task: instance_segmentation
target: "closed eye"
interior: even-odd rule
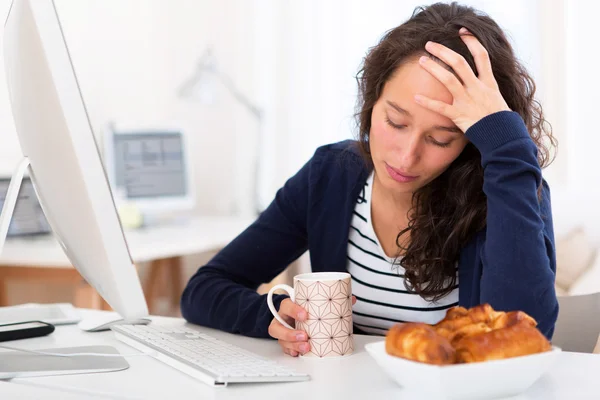
[[[451,142],[439,142],[434,139],[435,138],[430,137],[430,139],[431,143],[437,146],[444,148],[446,148],[450,146]]]
[[[440,142],[436,140],[432,137],[429,137],[430,142],[436,146],[443,148],[447,148],[451,145],[451,141],[449,142]],[[385,120],[388,125],[395,129],[401,130],[400,129],[406,128],[406,125],[404,125],[396,124],[389,119],[389,117],[386,117]]]
[[[402,129],[406,127],[406,125],[400,125],[393,123],[390,119],[386,117],[386,123],[392,127],[392,128],[397,129]]]

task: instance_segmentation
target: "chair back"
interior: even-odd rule
[[[559,308],[559,313],[552,340],[552,344],[561,348],[562,350],[575,352],[592,353],[598,341],[600,334],[600,292],[585,295],[563,296],[558,296]]]

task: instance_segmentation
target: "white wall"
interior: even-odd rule
[[[98,133],[109,120],[148,125],[178,120],[188,131],[192,148],[194,171],[198,188],[198,211],[206,213],[227,213],[235,211],[234,195],[242,196],[236,188],[247,186],[249,169],[238,137],[252,135],[256,130],[255,123],[245,110],[239,107],[224,89],[217,87],[216,100],[213,107],[177,99],[176,92],[178,85],[192,73],[197,59],[207,46],[212,46],[223,70],[227,71],[242,90],[251,92],[253,87],[251,32],[250,3],[242,0],[226,0],[217,2],[205,0],[55,0],[56,5],[93,127]],[[21,156],[9,108],[4,79],[0,79],[0,174],[10,174]],[[0,0],[0,17],[5,18],[10,0]],[[4,76],[3,61],[0,65],[0,76]]]
[[[598,93],[600,93],[600,76],[598,72],[600,57],[597,53],[595,28],[598,22],[596,17],[600,11],[600,3],[589,0],[565,1],[566,21],[565,41],[567,45],[566,64],[566,89],[567,105],[564,111],[566,115],[567,125],[561,140],[560,150],[568,162],[564,163],[567,176],[567,185],[553,192],[555,223],[559,230],[565,232],[571,227],[578,225],[584,226],[595,242],[600,245],[600,213],[599,209],[600,199],[600,170],[597,166],[600,138],[598,127]]]

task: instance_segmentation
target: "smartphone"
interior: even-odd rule
[[[55,329],[54,325],[45,322],[37,321],[26,321],[28,322],[23,322],[0,325],[0,342],[23,339],[44,336],[52,333]]]

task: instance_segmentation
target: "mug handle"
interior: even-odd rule
[[[282,289],[286,291],[290,295],[290,299],[295,303],[295,298],[294,289],[288,285],[284,284],[277,284],[269,290],[267,297],[267,304],[271,312],[276,319],[284,326],[290,329],[294,330],[295,328],[291,327],[278,313],[273,303],[273,292],[278,289]]]

